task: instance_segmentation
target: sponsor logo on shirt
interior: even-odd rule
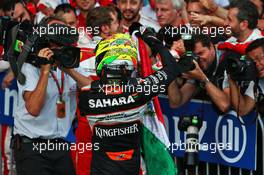
[[[88,102],[90,108],[97,108],[108,107],[112,107],[117,106],[124,105],[128,104],[133,103],[135,102],[134,97],[133,99],[132,95],[127,96],[129,97],[122,97],[114,98],[110,99],[112,98],[102,99],[89,99]]]
[[[132,134],[139,132],[138,124],[132,124],[134,125],[122,128],[115,128],[107,129],[96,127],[95,128],[95,135],[101,138],[106,137],[112,137],[119,136],[123,135]]]

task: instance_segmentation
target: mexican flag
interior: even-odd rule
[[[148,111],[154,111],[148,114],[144,115],[143,120],[141,140],[141,146],[142,154],[146,168],[146,173],[149,175],[173,175],[177,174],[177,168],[167,148],[170,146],[170,143],[165,129],[164,120],[159,102],[156,96],[148,105]],[[151,66],[151,61],[148,55],[145,44],[141,38],[138,38],[138,44],[139,52],[138,54],[141,62],[141,66],[142,76],[145,77],[153,73]]]

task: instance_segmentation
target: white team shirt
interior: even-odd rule
[[[76,90],[77,86],[75,81],[68,75],[64,72],[64,86],[63,97],[65,101],[66,109],[66,114],[65,118],[57,118],[56,113],[56,103],[59,97],[58,89],[56,84],[51,74],[49,75],[47,88],[46,91],[45,103],[39,115],[35,117],[28,113],[27,109],[25,107],[25,102],[23,98],[24,91],[33,91],[36,87],[38,83],[40,75],[40,69],[37,68],[28,63],[24,63],[22,67],[22,71],[26,77],[26,81],[24,85],[18,84],[18,104],[14,119],[14,134],[17,134],[31,138],[42,138],[46,139],[61,138],[65,138],[70,130],[72,122],[75,116],[76,108]],[[61,72],[58,68],[56,72],[55,70],[54,72],[61,87]]]

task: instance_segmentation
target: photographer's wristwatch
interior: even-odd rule
[[[206,76],[205,80],[200,81],[200,86],[201,88],[205,88],[206,84],[210,82],[210,81]]]

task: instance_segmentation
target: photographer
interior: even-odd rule
[[[264,39],[262,38],[263,39],[258,39],[254,41],[247,47],[246,52],[247,56],[248,56],[253,59],[253,60],[256,64],[256,65],[258,72],[259,79],[257,84],[254,83],[256,82],[251,81],[249,85],[245,91],[244,92],[240,92],[240,88],[238,84],[235,80],[233,80],[231,76],[228,76],[228,80],[230,88],[231,98],[231,103],[233,107],[237,112],[239,116],[243,116],[247,114],[253,110],[257,101],[260,105],[261,103],[260,99],[261,99],[263,92],[264,86],[263,82],[264,72],[263,70],[264,66]],[[256,97],[256,92],[258,92],[258,97]],[[261,106],[258,106],[258,109],[261,109]]]
[[[3,6],[2,4],[3,10],[6,16],[8,16],[12,17],[13,20],[20,21],[26,21],[24,20],[33,21],[34,19],[35,11],[32,9],[28,9],[25,2],[24,1],[14,0],[3,0]]]
[[[215,106],[216,104],[216,110],[220,112],[224,112],[228,111],[230,103],[229,100],[229,88],[222,88],[224,77],[224,63],[221,59],[221,53],[216,49],[208,36],[202,35],[195,35],[194,38],[195,47],[194,48],[194,52],[199,58],[193,61],[195,65],[195,69],[182,75],[183,77],[188,79],[184,85],[180,89],[176,83],[172,84],[169,89],[168,94],[171,107],[175,108],[180,106],[186,103],[192,98],[198,98],[204,100],[208,100],[212,101]],[[204,97],[206,93],[208,96]]]
[[[22,67],[22,72],[26,77],[26,81],[23,85],[18,82],[18,105],[14,120],[14,133],[13,144],[18,175],[35,175],[40,173],[45,175],[62,174],[74,175],[75,173],[70,153],[69,144],[64,139],[67,135],[71,126],[72,121],[75,115],[76,105],[76,82],[57,68],[59,63],[56,62],[52,64],[45,64],[38,67],[33,66],[32,64],[24,63]],[[48,48],[44,48],[39,50],[38,55],[39,59],[43,58],[52,61],[56,54],[55,50],[61,49],[62,46],[50,41]],[[50,18],[46,20],[48,25],[57,24],[65,25],[65,23],[55,18]]]
[[[18,21],[31,21],[33,22],[35,13],[34,15],[30,10],[28,10],[24,3],[21,3],[24,1],[12,0],[3,0],[2,4],[1,4],[3,16],[8,16],[12,18],[13,20]],[[4,89],[11,85],[11,84],[14,79],[14,75],[11,69],[9,69],[2,82],[2,88]],[[7,63],[2,63],[5,64]]]

